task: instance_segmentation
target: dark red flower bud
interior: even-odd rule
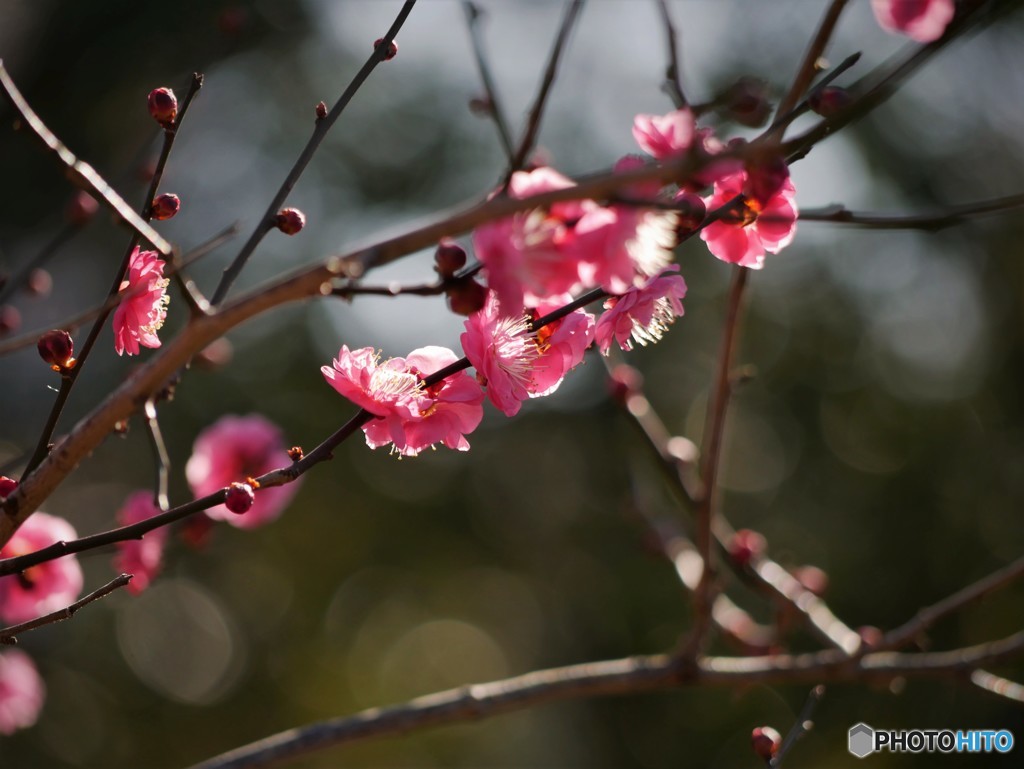
[[[327,117],[328,113],[328,109],[326,103],[323,101],[319,101],[315,108],[315,112],[317,120],[321,120]]]
[[[21,314],[13,305],[4,305],[0,307],[0,335],[15,332],[21,325]]]
[[[482,308],[486,300],[487,294],[487,289],[473,279],[461,280],[446,291],[450,309],[457,314],[468,316]]]
[[[814,112],[826,118],[834,115],[846,108],[853,102],[853,98],[846,89],[835,86],[827,86],[812,93],[808,98],[808,104]]]
[[[11,495],[18,486],[18,481],[6,476],[0,476],[0,499],[3,499]]]
[[[178,104],[174,91],[168,88],[162,87],[151,91],[148,96],[148,108],[151,115],[160,125],[166,128],[173,126],[177,114]]]
[[[180,209],[180,198],[176,195],[172,193],[163,193],[154,198],[151,208],[151,214],[153,219],[160,220],[166,220],[174,217]]]
[[[884,634],[877,626],[863,626],[856,629],[861,639],[863,645],[869,649],[877,647],[883,639]]]
[[[453,241],[444,238],[439,244],[435,253],[435,270],[443,277],[450,277],[466,264],[467,258],[465,250]]]
[[[755,531],[747,529],[741,529],[735,533],[729,545],[729,555],[738,566],[746,566],[754,557],[763,555],[767,548],[767,542],[763,535]]]
[[[293,208],[285,208],[280,211],[275,218],[274,222],[274,226],[282,232],[288,235],[294,235],[301,231],[306,223],[306,217],[300,210]]]
[[[241,483],[235,482],[230,485],[226,495],[224,505],[231,512],[237,514],[244,514],[250,509],[254,501],[255,497],[252,487],[247,483]]]
[[[743,77],[727,89],[719,98],[724,112],[735,121],[745,126],[752,127],[759,127],[766,122],[772,111],[772,106],[767,97],[767,83],[760,79],[749,77]]]
[[[72,368],[76,362],[73,356],[74,348],[72,336],[66,331],[54,329],[42,334],[37,343],[37,348],[41,358],[56,371]]]
[[[42,268],[35,268],[30,272],[27,282],[27,287],[30,293],[36,296],[48,296],[51,292],[53,283],[51,274],[46,270]]]
[[[703,222],[706,216],[706,205],[700,196],[691,192],[681,191],[674,198],[678,213],[677,233],[681,236],[686,235],[696,230]]]
[[[387,61],[392,59],[397,55],[398,47],[396,42],[393,40],[389,43],[387,51],[384,56],[384,60]],[[382,44],[384,38],[379,38],[374,41],[373,46],[375,50]]]
[[[767,761],[776,756],[781,745],[782,738],[779,732],[770,726],[762,726],[752,730],[751,738],[754,751],[758,756]]]
[[[99,205],[97,201],[84,191],[78,191],[74,196],[69,203],[65,211],[65,216],[69,223],[78,226],[82,226],[91,220],[98,211]]]

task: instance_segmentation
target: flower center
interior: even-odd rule
[[[499,368],[512,379],[525,387],[530,384],[532,371],[541,353],[536,337],[530,335],[531,329],[529,319],[525,316],[499,318],[494,330],[492,346]]]

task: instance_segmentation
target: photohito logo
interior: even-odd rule
[[[1014,735],[1008,730],[950,730],[946,729],[908,730],[887,730],[875,729],[864,723],[859,723],[850,728],[848,735],[848,752],[859,758],[864,758],[874,752],[887,751],[895,753],[905,752],[914,753],[924,752],[957,753],[1008,753],[1014,746]]]

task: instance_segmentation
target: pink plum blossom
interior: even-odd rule
[[[409,370],[402,359],[398,358],[381,362],[378,353],[370,347],[352,350],[343,345],[331,366],[322,366],[321,371],[328,383],[340,394],[360,407],[379,417],[396,417],[400,419],[414,419],[431,405],[430,400],[422,391],[419,378]]]
[[[682,154],[688,151],[693,143],[695,135],[695,119],[691,110],[683,108],[661,116],[642,114],[635,115],[632,133],[641,149],[657,159],[661,160]]]
[[[494,291],[490,292],[483,308],[465,320],[465,331],[460,338],[464,353],[476,370],[478,379],[486,388],[488,399],[509,417],[519,412],[522,401],[528,398],[533,388],[533,372],[541,353],[536,338],[530,334],[530,324],[526,315],[507,315],[499,305]]]
[[[632,288],[621,296],[609,298],[604,305],[606,309],[597,322],[596,339],[598,347],[603,354],[607,355],[613,341],[617,342],[622,350],[633,350],[633,342],[645,345],[659,341],[675,319],[684,313],[681,299],[685,296],[687,288],[682,276],[674,273],[679,271],[678,265],[673,265],[664,273],[651,279],[642,288]]]
[[[484,393],[474,378],[461,371],[421,390],[430,402],[424,409],[422,400],[415,401],[421,409],[414,417],[403,417],[397,414],[372,420],[363,427],[367,443],[372,449],[393,443],[393,451],[403,456],[416,456],[423,450],[438,443],[455,450],[466,451],[471,446],[464,436],[474,431],[482,419]],[[392,359],[391,366],[397,370],[400,361],[406,371],[419,379],[428,376],[457,361],[459,357],[449,349],[437,346],[429,346],[412,351],[404,360],[398,358]]]
[[[45,686],[34,664],[28,655],[16,648],[0,653],[0,734],[9,735],[18,730],[32,726],[36,721],[45,699]]]
[[[140,351],[140,345],[152,348],[160,347],[161,343],[156,332],[163,326],[166,316],[166,307],[169,301],[166,291],[168,280],[163,277],[164,263],[155,251],[140,251],[137,246],[131,256],[126,277],[121,283],[120,290],[124,295],[113,316],[115,351],[119,354],[137,355]]]
[[[126,588],[132,593],[137,595],[146,589],[162,568],[163,553],[168,533],[166,528],[157,528],[140,539],[117,543],[117,554],[114,559],[114,567],[116,571],[131,574],[133,578]],[[136,491],[129,495],[117,514],[118,523],[123,526],[131,525],[149,519],[162,511],[153,503],[152,492]]]
[[[941,38],[955,13],[954,0],[872,0],[872,9],[879,24],[886,30],[893,33],[904,34],[921,43],[928,43]]]
[[[547,209],[534,209],[483,225],[473,232],[473,242],[477,257],[486,269],[488,286],[495,291],[503,312],[509,315],[517,315],[526,307],[534,307],[546,298],[571,292],[580,281],[576,261],[563,249],[567,239],[571,237],[571,225],[587,210],[596,205],[591,201],[558,203]],[[517,171],[511,178],[508,193],[512,198],[524,198],[545,192],[575,186],[571,180],[548,167],[542,167],[529,171]]]
[[[595,317],[582,309],[577,309],[564,317],[540,328],[536,334],[540,355],[533,372],[533,386],[529,397],[538,397],[551,394],[556,390],[568,372],[582,362],[586,351],[594,340]],[[536,312],[537,318],[556,309],[559,305],[540,306]]]
[[[745,196],[747,173],[743,171],[723,177],[715,183],[713,194],[705,200],[709,214],[739,196],[744,196],[734,206],[733,210],[705,227],[701,232],[701,237],[707,244],[710,251],[720,260],[759,270],[764,264],[765,252],[777,253],[791,243],[795,234],[798,211],[795,200],[795,189],[790,179],[786,178],[778,187],[776,192],[761,205],[754,198]]]
[[[77,559],[71,554],[30,567],[19,574],[0,577],[0,619],[9,623],[20,623],[62,609],[76,600],[83,586],[83,574]],[[64,519],[37,511],[27,519],[0,551],[0,559],[29,554],[60,541],[69,541],[78,538],[75,529]]]
[[[225,416],[199,434],[193,445],[193,452],[186,465],[185,474],[195,497],[202,497],[229,487],[232,482],[244,482],[277,468],[290,465],[292,461],[285,447],[280,429],[261,415],[252,414],[245,416]],[[209,517],[245,529],[257,527],[275,520],[296,494],[300,480],[286,484],[260,489],[251,508],[242,515],[231,513],[222,504],[205,511]]]

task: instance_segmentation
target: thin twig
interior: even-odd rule
[[[17,635],[47,625],[71,619],[78,610],[91,603],[102,598],[118,589],[127,585],[134,575],[123,573],[105,585],[66,607],[38,618],[2,629],[0,629],[0,644],[9,645],[17,644]]]
[[[136,214],[117,192],[88,164],[78,159],[47,127],[32,109],[19,91],[0,59],[0,86],[6,99],[47,148],[51,150],[65,167],[73,182],[86,189],[132,229],[143,240],[149,243],[164,256],[172,254],[172,246],[149,225],[148,221]]]
[[[241,250],[225,269],[210,301],[215,307],[220,305],[264,236],[273,228],[274,219],[329,131],[337,121],[356,93],[376,67],[384,60],[390,45],[410,14],[417,0],[406,0],[392,25],[341,95],[326,117],[315,121],[312,135]]]
[[[502,188],[507,189],[514,173],[522,168],[535,143],[546,103],[557,74],[558,63],[567,45],[569,35],[582,8],[584,0],[571,0],[567,8],[551,51],[546,69],[538,92],[528,118],[526,128],[520,143],[509,165]]]
[[[1024,193],[938,209],[932,213],[916,214],[893,214],[850,211],[841,205],[817,209],[800,211],[798,218],[802,221],[852,225],[865,228],[889,230],[894,229],[916,229],[934,232],[962,223],[972,218],[1009,211],[1024,206]]]
[[[858,659],[846,659],[832,650],[808,654],[736,658],[728,657],[701,657],[690,667],[682,666],[678,658],[667,655],[642,656],[543,670],[491,683],[470,685],[421,697],[396,706],[373,709],[288,730],[194,765],[191,769],[252,769],[342,744],[446,724],[469,722],[542,704],[588,697],[636,694],[688,686],[738,686],[832,682],[886,682],[905,677],[952,677],[970,673],[978,667],[1018,657],[1024,652],[1024,632],[993,642],[946,652],[906,654],[888,652],[871,654]]]
[[[160,511],[167,511],[169,507],[168,484],[170,460],[159,423],[155,400],[154,398],[149,398],[144,405],[144,415],[151,446],[153,450],[156,470],[156,482],[154,492],[154,504]]]
[[[970,678],[971,683],[985,690],[1024,705],[1024,685],[996,675],[981,669],[972,671]]]
[[[821,700],[825,693],[825,686],[819,684],[812,688],[796,721],[786,736],[776,755],[768,761],[768,766],[773,768],[781,766],[782,762],[792,749],[796,742],[813,727],[812,717]]]
[[[687,106],[688,102],[681,85],[680,61],[678,51],[677,33],[668,7],[667,0],[656,0],[661,16],[666,38],[666,48],[669,60],[665,73],[665,81],[662,89],[667,92],[677,109],[681,109]]]
[[[798,103],[809,87],[818,69],[818,64],[832,36],[841,14],[848,0],[832,0],[805,54],[789,89],[779,103],[776,115],[780,116],[790,112]]]
[[[335,287],[330,291],[331,295],[347,299],[359,295],[374,295],[394,297],[402,295],[427,296],[434,296],[442,294],[451,288],[479,273],[483,268],[483,264],[475,264],[454,275],[431,283],[404,285],[396,282],[383,286],[373,286],[363,285],[350,281]]]
[[[487,108],[498,132],[501,143],[507,159],[511,162],[513,158],[515,150],[508,122],[497,94],[496,85],[485,52],[485,48],[480,27],[480,19],[483,14],[475,3],[465,0],[463,7],[465,12],[473,50],[480,76],[487,100]]]
[[[1024,557],[1021,557],[999,570],[965,587],[937,603],[919,610],[912,619],[885,634],[881,641],[873,648],[880,649],[897,649],[911,643],[929,628],[945,617],[1024,576]]]
[[[733,271],[721,346],[718,358],[715,380],[712,389],[703,449],[701,453],[701,478],[705,492],[697,502],[695,513],[695,541],[704,566],[700,583],[694,595],[694,625],[684,653],[690,658],[698,654],[704,642],[711,611],[711,595],[715,573],[711,552],[712,532],[711,522],[715,514],[714,504],[716,499],[717,481],[724,427],[731,391],[729,373],[732,367],[733,352],[738,335],[741,304],[749,270],[737,265]]]

